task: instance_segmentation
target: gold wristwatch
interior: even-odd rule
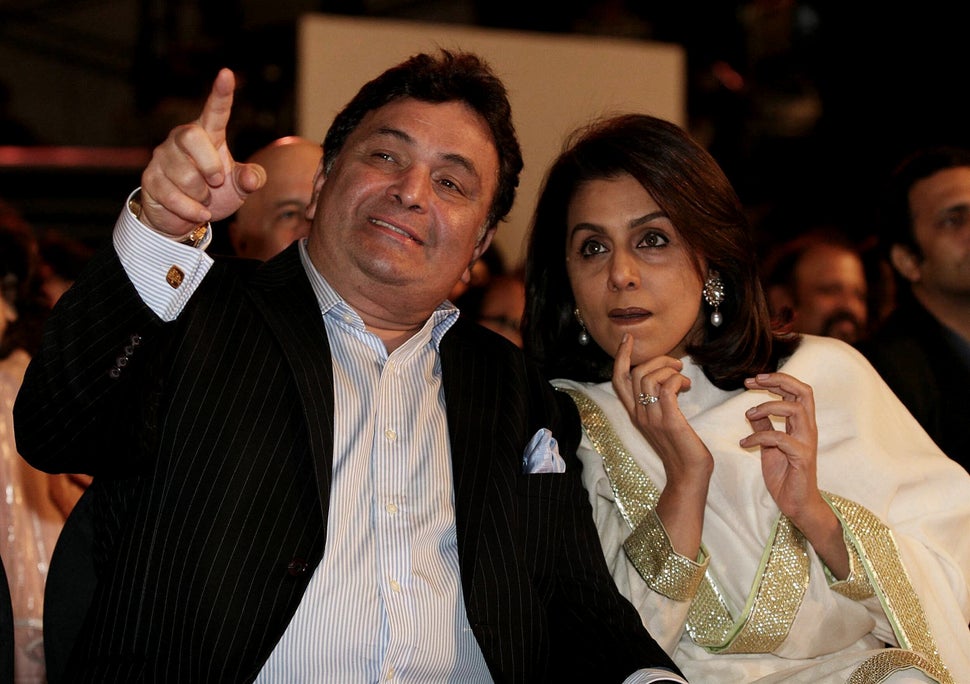
[[[198,226],[188,233],[180,237],[167,236],[176,241],[176,242],[198,248],[204,243],[209,231],[209,223],[198,224]],[[128,207],[134,216],[140,220],[141,212],[140,192],[136,192],[128,201]]]

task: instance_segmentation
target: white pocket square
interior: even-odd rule
[[[536,433],[527,446],[523,458],[523,474],[550,473],[563,473],[567,469],[564,461],[559,453],[557,440],[553,436],[549,429],[543,428]]]

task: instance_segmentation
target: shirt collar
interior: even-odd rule
[[[306,238],[299,241],[299,252],[302,264],[319,305],[322,315],[326,316],[330,313],[340,316],[347,322],[356,326],[361,330],[365,329],[364,323],[357,312],[341,297],[317,270],[310,259],[306,247]],[[429,320],[432,327],[431,334],[431,342],[437,351],[440,347],[440,342],[444,335],[457,320],[460,313],[458,308],[448,300],[444,300],[434,311]]]

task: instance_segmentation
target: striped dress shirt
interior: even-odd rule
[[[321,307],[330,340],[334,371],[335,404],[341,408],[335,417],[333,481],[326,552],[297,611],[256,682],[491,682],[485,662],[467,619],[460,586],[451,463],[438,344],[458,316],[458,309],[447,303],[438,308],[419,333],[389,355],[379,337],[365,330],[363,321],[316,272],[301,245],[301,258]]]

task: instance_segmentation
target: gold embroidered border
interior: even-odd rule
[[[709,563],[706,553],[701,552],[701,562],[694,562],[674,551],[662,523],[654,510],[649,512],[624,543],[623,547],[628,557],[642,577],[654,591],[677,601],[691,601],[697,593]]]
[[[710,572],[705,573],[704,582],[699,585],[688,615],[687,630],[695,642],[710,651],[719,653],[770,652],[776,649],[786,638],[808,585],[808,558],[804,538],[785,517],[780,516],[761,562],[761,569],[749,595],[745,609],[739,621],[733,618],[720,590]],[[661,493],[628,452],[599,406],[584,393],[564,388],[559,388],[570,396],[578,407],[587,436],[602,459],[611,484],[618,509],[632,530],[636,530],[649,512],[653,510]],[[680,592],[663,593],[676,600]],[[653,578],[644,576],[647,585],[654,586]],[[640,571],[641,565],[632,557],[631,561]]]
[[[900,646],[920,653],[927,665],[920,667],[944,684],[952,684],[953,679],[940,654],[918,598],[899,556],[899,552],[891,530],[871,512],[859,504],[832,494],[824,494],[842,522],[844,529],[851,531],[850,541],[859,547],[859,556],[893,628]]]
[[[891,674],[909,668],[916,668],[931,676],[938,677],[939,675],[934,673],[933,666],[917,652],[895,648],[887,648],[863,662],[852,674],[846,684],[877,684],[883,681]],[[942,682],[951,680],[939,680]]]
[[[843,524],[843,540],[849,555],[850,572],[846,580],[839,580],[832,575],[828,568],[823,566],[830,589],[854,601],[862,601],[875,595],[875,591],[867,574],[857,547],[852,540],[849,532]],[[827,494],[823,492],[823,499]]]
[[[771,539],[766,547],[767,558],[759,572],[749,595],[746,613],[741,619],[741,629],[735,638],[723,647],[709,648],[712,652],[725,653],[771,653],[781,645],[787,637],[796,614],[804,598],[809,582],[809,562],[806,542],[800,531],[784,516],[779,516]]]

